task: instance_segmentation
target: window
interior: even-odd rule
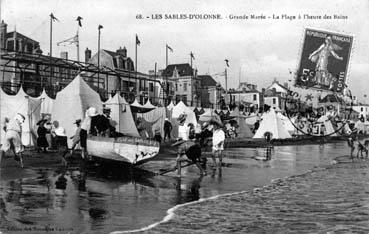
[[[253,96],[253,100],[256,101],[257,99],[257,95],[255,93]]]
[[[361,107],[361,111],[362,113],[364,109],[362,108],[364,107]]]
[[[276,104],[276,98],[273,98],[273,104]]]
[[[175,90],[178,91],[178,84],[176,82],[175,86]]]
[[[154,87],[153,83],[149,83],[149,91],[152,92],[154,91]]]
[[[187,91],[187,83],[184,83],[183,86],[183,90],[186,91]]]
[[[182,95],[182,99],[183,103],[187,105],[187,95]]]

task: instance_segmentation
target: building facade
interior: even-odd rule
[[[281,85],[277,80],[274,80],[271,85],[262,91],[263,94],[264,104],[269,106],[277,110],[279,110],[283,112],[285,111],[286,103],[287,99],[286,98],[290,91],[287,86],[285,83],[285,85]]]
[[[175,102],[183,101],[186,105],[195,106],[201,106],[201,79],[197,77],[197,72],[187,63],[182,64],[172,64],[167,66],[162,75],[164,80],[169,80],[174,84]]]
[[[220,100],[224,99],[225,91],[221,86],[221,85],[214,80],[212,76],[208,75],[198,75],[198,77],[201,81],[201,95],[200,93],[202,107],[206,108],[210,108],[219,109],[221,105]]]

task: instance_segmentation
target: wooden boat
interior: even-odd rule
[[[124,137],[114,138],[100,137],[92,136],[87,139],[87,146],[88,154],[95,157],[127,163],[133,165],[138,165],[148,161],[154,158],[158,154],[160,146],[158,142],[151,140],[145,140],[140,138],[134,137]]]

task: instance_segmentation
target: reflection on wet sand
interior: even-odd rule
[[[172,204],[184,203],[200,199],[200,190],[201,177],[191,179],[184,182],[180,178],[157,176],[153,173],[141,169],[125,168],[120,165],[103,164],[99,165],[87,165],[81,164],[68,167],[59,167],[52,169],[37,169],[34,176],[30,178],[22,178],[5,182],[1,188],[5,197],[1,199],[1,221],[0,230],[16,228],[25,228],[32,226],[42,227],[52,224],[58,224],[58,228],[68,228],[73,227],[73,232],[108,230],[112,228],[127,228],[129,224],[125,224],[124,219],[130,219],[129,213],[132,212],[134,218],[139,219],[139,210],[144,211],[148,200],[151,204],[155,199],[159,206],[165,200]],[[155,209],[153,212],[153,217],[155,217]],[[115,227],[109,227],[112,223]],[[123,218],[123,222],[118,221]]]

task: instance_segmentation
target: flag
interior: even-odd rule
[[[225,58],[226,66],[229,67],[229,61],[230,60],[226,59]]]
[[[52,12],[50,15],[50,16],[53,22],[54,21],[55,23],[55,21],[59,21],[53,14]]]
[[[136,44],[139,45],[140,45],[140,39],[139,41],[137,34],[136,37]]]
[[[75,36],[70,38],[57,43],[57,46],[64,45],[62,46],[69,45],[75,43],[79,42],[78,41],[78,32]]]
[[[192,52],[190,54],[191,58],[195,60],[194,55]]]
[[[103,27],[104,26],[100,25],[98,26],[98,30],[102,29]]]
[[[166,45],[167,47],[170,51],[171,52],[173,52],[173,50],[170,46]]]
[[[78,20],[78,23],[79,27],[82,27],[82,25],[81,21],[83,18],[79,16],[78,16],[76,20],[77,22]]]

